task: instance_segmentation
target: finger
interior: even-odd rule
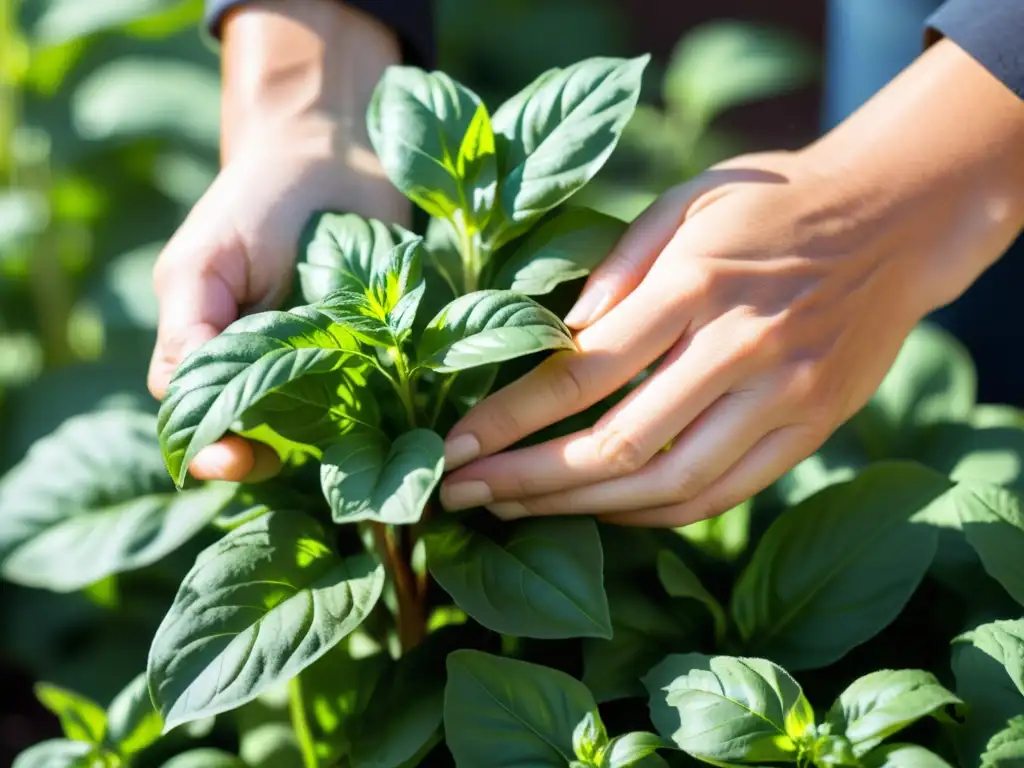
[[[200,480],[217,480],[235,482],[257,483],[274,476],[280,471],[281,463],[277,453],[267,445],[248,441],[236,435],[229,435],[199,452],[190,464],[189,469],[191,475]]]
[[[584,410],[617,390],[671,348],[685,325],[670,290],[648,286],[637,290],[599,324],[580,333],[577,339],[578,353],[557,352],[524,376],[491,395],[471,409],[451,430],[446,441],[446,469],[452,470],[502,449],[543,428]]]
[[[491,512],[506,520],[526,516],[573,514],[602,514],[641,510],[680,503],[695,498],[738,462],[768,432],[782,423],[781,413],[774,413],[770,403],[760,389],[728,393],[701,415],[675,442],[672,447],[656,455],[643,469],[627,476],[553,494],[487,505]]]
[[[698,496],[681,504],[663,506],[636,512],[619,512],[601,516],[601,521],[613,524],[646,527],[679,527],[718,515],[747,500],[769,486],[790,469],[820,447],[825,440],[805,425],[797,424],[776,429],[768,434],[739,462]]]

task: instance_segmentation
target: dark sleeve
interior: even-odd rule
[[[406,63],[426,68],[435,67],[434,0],[344,0],[347,4],[376,18],[395,32],[401,42]],[[217,39],[220,35],[220,24],[227,11],[234,7],[244,4],[247,0],[205,0],[205,18],[208,31]]]
[[[987,69],[1021,98],[1024,99],[1024,0],[948,0],[928,19],[926,41],[928,45],[941,37],[949,38]]]

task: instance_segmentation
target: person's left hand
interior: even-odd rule
[[[576,352],[556,353],[522,378],[482,401],[451,430],[446,441],[446,465],[455,470],[441,486],[441,503],[450,510],[484,506],[503,519],[535,515],[594,514],[612,523],[675,527],[723,512],[764,488],[818,448],[835,428],[867,402],[891,365],[908,333],[931,307],[945,300],[932,259],[945,255],[929,200],[902,201],[888,208],[892,189],[826,178],[797,155],[779,154],[744,157],[670,191],[643,214],[591,278],[566,324],[579,329]],[[512,444],[601,400],[661,359],[653,373],[590,429],[519,450],[498,453]]]

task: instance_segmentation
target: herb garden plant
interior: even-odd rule
[[[453,765],[463,768],[620,768],[694,764],[882,767],[1013,766],[1024,762],[1024,473],[1024,417],[1011,409],[976,405],[972,364],[954,342],[925,326],[914,333],[873,400],[819,451],[764,493],[720,517],[675,530],[612,529],[584,516],[500,522],[483,510],[447,514],[435,501],[444,465],[443,435],[467,408],[550,353],[572,354],[574,339],[560,319],[590,269],[608,253],[627,225],[571,201],[604,165],[636,107],[646,59],[593,58],[545,73],[491,113],[471,91],[440,72],[393,66],[380,81],[367,115],[370,138],[391,181],[430,218],[422,234],[343,212],[320,212],[303,232],[293,307],[246,316],[183,361],[156,416],[119,408],[80,415],[43,440],[0,483],[0,573],[11,582],[54,591],[94,590],[116,575],[150,567],[204,535],[213,539],[195,558],[152,640],[146,669],[107,705],[53,685],[39,685],[38,699],[58,716],[66,738],[41,742],[18,757],[15,768],[221,768],[402,768]],[[254,485],[195,482],[187,472],[192,458],[230,432],[270,445],[282,459],[281,474]],[[593,419],[622,393],[576,418]]]

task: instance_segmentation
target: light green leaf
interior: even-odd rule
[[[41,742],[31,747],[18,755],[11,768],[104,768],[104,763],[93,756],[94,746],[85,742],[60,739],[54,739]]]
[[[658,731],[693,757],[711,762],[745,763],[796,762],[797,743],[814,725],[814,713],[799,685],[784,669],[766,660],[697,654],[670,655],[644,678],[644,683],[650,694],[651,718]]]
[[[569,330],[557,316],[531,299],[508,291],[483,290],[461,296],[444,308],[430,323],[422,335],[417,352],[417,359],[423,365],[441,372],[453,372],[488,364],[497,363],[547,350],[576,349]]]
[[[1024,512],[1019,494],[997,486],[979,483],[960,483],[951,493],[965,537],[977,553],[986,572],[1000,583],[1009,595],[1024,606],[1024,568],[1021,563],[1024,550]]]
[[[863,762],[864,768],[953,768],[937,755],[923,747],[912,744],[893,743],[881,746],[864,757]]]
[[[503,104],[492,118],[501,162],[498,197],[504,220],[494,227],[496,244],[508,241],[544,213],[567,200],[596,175],[613,151],[638,102],[643,72],[650,58],[646,55],[632,59],[596,57],[583,60],[564,69],[550,69]]]
[[[599,761],[601,754],[608,742],[608,734],[596,708],[591,711],[578,723],[573,731],[572,741],[574,754],[581,761],[588,764],[592,764]]]
[[[497,768],[514,765],[561,768],[574,758],[572,736],[575,728],[596,706],[592,696],[583,684],[563,672],[526,662],[499,657],[472,650],[458,650],[448,655],[444,708],[444,723],[448,746],[459,768]]]
[[[985,751],[981,757],[981,768],[1021,768],[1024,764],[1024,715],[1012,719],[1006,727],[994,735],[989,741]]]
[[[913,463],[893,462],[873,465],[849,482],[830,486],[783,514],[768,529],[736,585],[732,599],[732,616],[747,650],[772,659],[792,669],[812,669],[828,665],[885,628],[900,612],[930,567],[937,545],[937,529],[914,519],[947,491],[950,481],[931,470]]]
[[[82,589],[110,575],[151,565],[179,547],[211,522],[233,495],[237,486],[217,483],[178,493],[166,471],[156,438],[156,420],[149,414],[120,410],[85,413],[68,420],[55,432],[36,443],[22,461],[0,482],[0,571],[5,579],[27,586],[66,592]]]
[[[343,523],[370,520],[396,525],[403,525],[418,522],[433,490],[444,472],[444,440],[429,429],[417,429],[400,435],[393,443],[380,431],[357,429],[344,436],[324,452],[321,468],[321,480],[324,494],[330,505],[334,522]]]
[[[341,290],[327,295],[315,306],[317,310],[354,335],[364,343],[385,347],[397,346],[398,342],[387,320],[387,313],[367,295],[346,290]]]
[[[580,517],[524,520],[503,526],[501,532],[510,531],[503,540],[455,522],[441,523],[425,535],[428,566],[435,579],[467,614],[491,630],[516,636],[537,638],[612,637],[608,605],[603,585],[603,552],[593,519]]]
[[[51,213],[49,201],[42,192],[30,189],[9,188],[0,191],[0,261],[6,251],[29,245],[34,238],[45,231],[50,222]]]
[[[270,512],[232,531],[201,553],[180,588],[152,643],[147,673],[151,693],[165,720],[165,731],[183,723],[225,712],[247,703],[272,686],[288,680],[316,661],[360,624],[382,595],[384,569],[365,554],[342,559],[330,548],[327,535],[317,522],[299,513]]]
[[[752,501],[748,500],[719,515],[695,522],[675,529],[676,533],[702,552],[715,558],[731,562],[745,552],[750,541]]]
[[[464,266],[456,231],[452,223],[446,219],[433,217],[428,222],[425,234],[425,266],[435,270],[451,290],[453,297],[462,294],[465,283]]]
[[[586,276],[607,256],[628,227],[624,221],[588,209],[566,209],[542,224],[524,239],[501,268],[493,282],[493,288],[509,290],[526,295],[541,295],[550,293],[559,284]]]
[[[298,743],[294,728],[289,721],[279,722],[269,721],[246,729],[242,732],[239,745],[239,752],[243,763],[247,766],[257,766],[261,768],[293,768],[302,765],[302,751]]]
[[[711,614],[714,622],[716,638],[720,641],[724,636],[727,628],[725,612],[715,597],[706,590],[698,578],[681,559],[669,550],[661,550],[658,554],[657,564],[658,574],[662,585],[670,596],[680,598],[692,598],[703,604]]]
[[[159,411],[158,424],[161,448],[172,476],[180,486],[185,480],[189,464],[199,451],[222,437],[240,418],[265,423],[286,439],[321,447],[332,442],[358,423],[375,426],[376,412],[361,372],[367,364],[353,335],[311,307],[299,307],[288,312],[270,311],[243,317],[186,358],[175,372]],[[252,428],[258,424],[246,423],[242,428]]]
[[[163,728],[162,718],[155,708],[150,697],[145,673],[141,673],[117,695],[108,708],[108,741],[115,746],[120,754],[127,756],[135,753],[155,742],[161,736]]]
[[[844,735],[852,743],[855,755],[860,758],[890,736],[926,716],[940,711],[949,706],[963,704],[958,698],[943,687],[931,673],[920,670],[880,670],[859,678],[842,692],[827,714],[827,721],[833,728],[833,733]]]
[[[98,745],[102,743],[107,730],[107,716],[102,707],[86,697],[60,687],[45,683],[37,683],[34,690],[36,697],[45,707],[59,718],[65,735],[70,739]]]
[[[452,219],[458,211],[477,221],[485,220],[490,203],[497,173],[492,129],[485,109],[477,95],[441,72],[427,72],[410,66],[389,66],[380,80],[372,96],[367,114],[367,124],[370,140],[388,177],[395,186],[430,215]]]
[[[43,0],[34,4],[40,9],[27,32],[36,44],[42,47],[57,45],[79,39],[98,32],[119,27],[131,22],[168,11],[174,6],[180,4],[181,0],[99,0],[86,4],[71,0]]]
[[[948,475],[953,480],[959,482],[969,481],[990,483],[1011,488],[1019,492],[1024,491],[1024,412],[1009,406],[979,405],[972,411],[966,422],[942,422],[930,426],[922,437],[921,461]]]
[[[388,225],[378,219],[368,219],[353,213],[322,212],[313,216],[304,228],[299,245],[300,261],[298,269],[303,295],[307,302],[316,303],[332,292],[343,290],[364,294],[370,290],[372,275],[379,266],[387,263],[396,245],[411,237],[411,233],[395,225]]]
[[[183,753],[176,756],[163,764],[162,768],[249,768],[246,763],[236,756],[213,748],[200,748]]]
[[[604,754],[601,764],[602,768],[628,768],[632,766],[640,766],[645,759],[655,754],[658,749],[673,746],[655,734],[644,732],[633,732],[614,738],[610,743]]]

